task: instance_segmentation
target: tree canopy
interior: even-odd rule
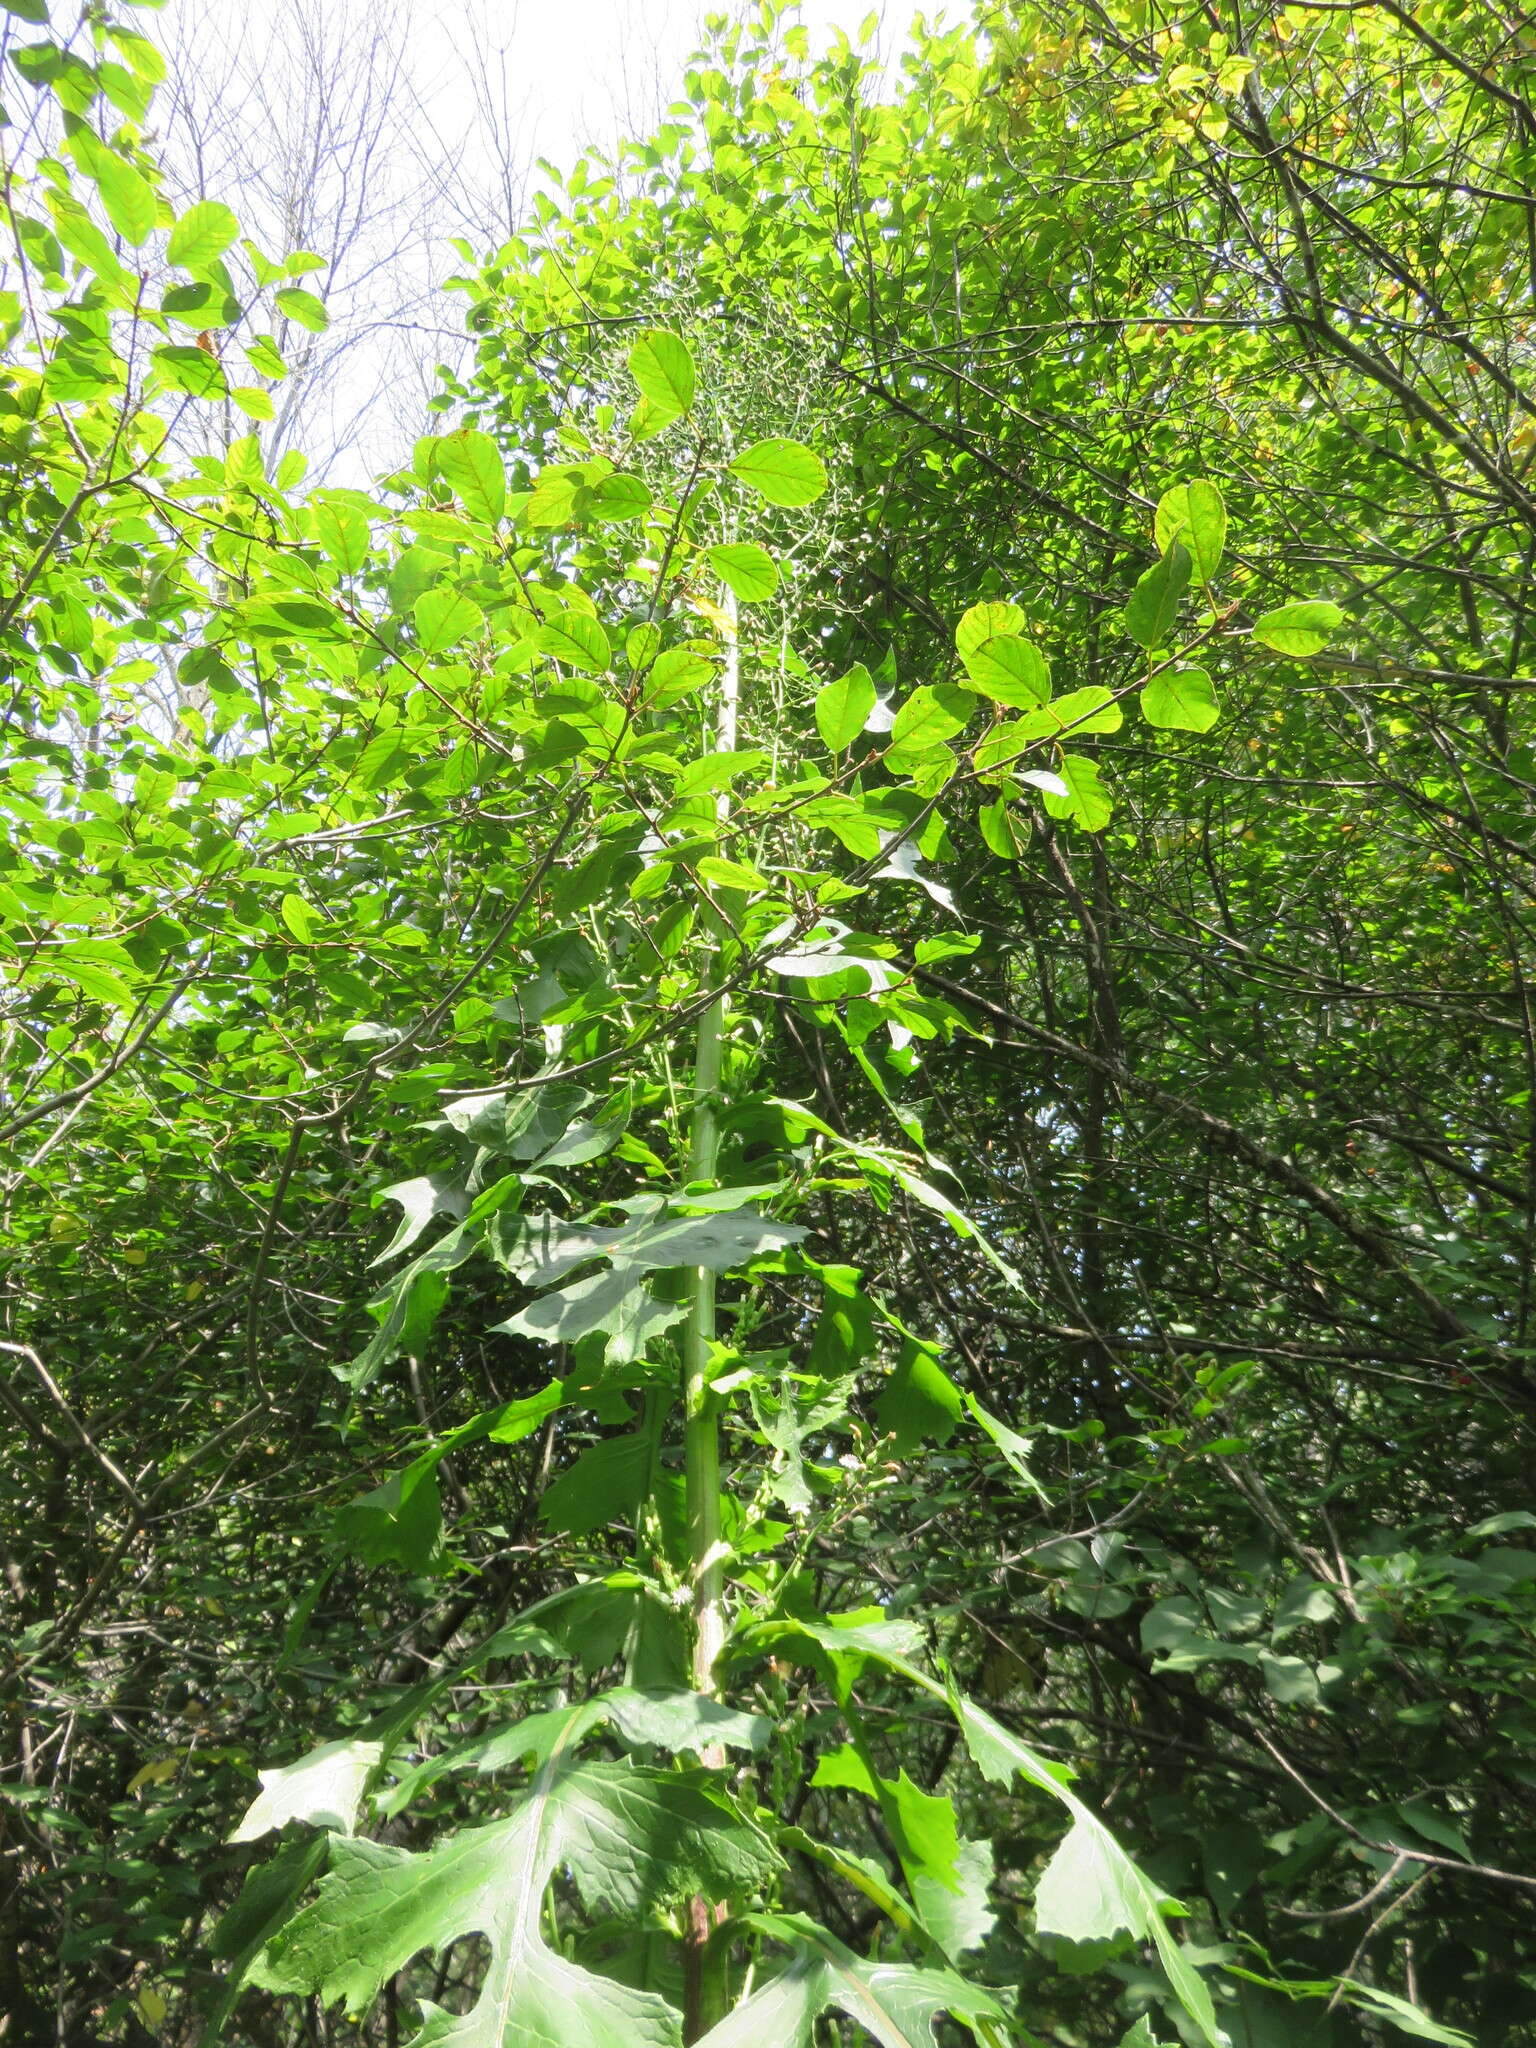
[[[1536,1506],[1530,1486],[1536,1207],[1530,575],[1536,551],[1536,34],[1466,0],[1063,0],[917,25],[887,72],[867,23],[819,56],[780,0],[715,19],[661,128],[559,172],[448,287],[472,347],[370,489],[317,480],[272,438],[327,314],[325,261],[244,235],[237,193],[173,205],[153,141],[163,58],[134,15],[4,0],[0,641],[7,660],[0,1151],[7,1219],[0,1368],[0,2040],[34,2042],[883,2048],[1373,2048],[1405,2038],[1500,2048],[1536,2028]]]

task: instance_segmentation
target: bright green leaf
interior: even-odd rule
[[[1253,625],[1252,636],[1255,641],[1280,653],[1297,657],[1306,657],[1319,653],[1344,620],[1344,613],[1336,603],[1326,600],[1310,600],[1290,603],[1262,615]]]
[[[1220,490],[1214,483],[1202,479],[1172,487],[1160,498],[1155,517],[1155,542],[1165,556],[1175,542],[1181,542],[1190,554],[1194,576],[1203,584],[1211,582],[1222,557],[1227,529],[1227,514]]]
[[[1148,723],[1157,728],[1204,732],[1217,722],[1219,711],[1211,679],[1206,671],[1196,666],[1171,672],[1161,672],[1149,678],[1141,693],[1141,709]]]
[[[818,500],[828,488],[827,472],[818,455],[802,444],[782,437],[762,440],[731,461],[730,473],[773,505],[788,507],[802,506]]]

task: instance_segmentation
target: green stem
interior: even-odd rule
[[[717,1664],[726,1639],[724,1556],[720,1522],[720,1458],[717,1397],[709,1385],[711,1351],[717,1334],[715,1272],[700,1266],[689,1273],[689,1308],[682,1339],[687,1524],[693,1625],[692,1677],[697,1691],[718,1696]],[[691,1902],[685,1953],[684,2039],[693,2042],[724,2018],[730,2004],[729,1959],[725,1946],[710,1939],[727,1908],[700,1897]],[[688,1171],[690,1181],[709,1181],[716,1173],[720,1138],[719,1104],[726,1030],[726,998],[720,995],[700,1019],[694,1065]],[[730,623],[717,726],[717,747],[724,752],[734,747],[740,680],[734,599],[727,595],[726,608]],[[724,1751],[716,1744],[701,1752],[700,1763],[713,1770],[725,1767]],[[724,927],[712,920],[717,952],[725,937]]]
[[[724,1557],[719,1518],[719,1447],[716,1398],[709,1387],[709,1356],[716,1337],[716,1277],[712,1270],[697,1267],[691,1274],[689,1311],[683,1337],[683,1379],[687,1516],[694,1627],[693,1678],[698,1691],[714,1693],[717,1688],[715,1668],[725,1640]],[[715,1177],[719,1146],[719,1099],[726,1025],[726,999],[722,994],[700,1018],[694,1069],[689,1162],[689,1180],[702,1181]],[[729,623],[717,723],[717,748],[724,753],[735,747],[740,686],[739,648],[734,594],[725,591],[724,606]],[[715,923],[717,955],[725,934]],[[724,815],[728,800],[722,795],[719,814]]]
[[[716,1691],[715,1665],[725,1638],[723,1558],[719,1512],[719,1450],[716,1399],[709,1386],[710,1355],[716,1336],[716,1275],[707,1268],[693,1268],[690,1277],[690,1306],[683,1336],[683,1381],[687,1512],[694,1627],[693,1680],[699,1692]],[[725,999],[718,998],[700,1020],[695,1063],[689,1177],[694,1182],[714,1176],[719,1146],[718,1102],[725,1024]]]

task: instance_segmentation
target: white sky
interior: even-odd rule
[[[423,425],[432,362],[458,354],[464,301],[432,299],[428,284],[464,267],[447,243],[455,232],[488,257],[516,224],[539,158],[567,168],[589,147],[649,132],[683,90],[684,71],[706,13],[735,14],[736,5],[693,0],[172,0],[145,24],[171,54],[171,79],[163,93],[167,151],[185,195],[226,200],[268,250],[328,247],[326,222],[345,209],[345,137],[371,109],[377,147],[366,176],[368,196],[347,255],[321,283],[332,312],[331,360],[292,435],[331,481],[365,482],[369,471],[396,466]],[[803,22],[818,53],[841,27],[854,39],[870,15],[881,24],[869,53],[890,59],[915,0],[802,0],[780,23]],[[312,188],[321,194],[313,220],[295,220],[295,166],[310,162],[316,103],[331,116],[344,146]]]

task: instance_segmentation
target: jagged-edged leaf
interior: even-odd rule
[[[779,585],[779,570],[773,557],[762,547],[751,543],[734,543],[713,546],[704,551],[710,566],[741,603],[760,602],[773,596]]]
[[[1073,1827],[1045,1871],[1036,1892],[1037,1926],[1079,1941],[1124,1929],[1155,1946],[1175,1994],[1211,2048],[1222,2048],[1210,1993],[1168,1926],[1163,1907],[1172,1904],[1142,1872],[1103,1823],[1069,1787],[1060,1771],[970,1700],[956,1693],[950,1698],[971,1758],[988,1782],[1009,1782],[1016,1773],[1063,1804],[1073,1816]]]
[[[786,438],[771,438],[760,441],[737,457],[729,465],[732,474],[773,505],[796,508],[813,502],[824,494],[828,481],[826,469],[817,454],[802,444]]]
[[[799,1242],[808,1234],[805,1227],[781,1223],[746,1209],[702,1217],[676,1216],[657,1208],[618,1226],[571,1225],[548,1213],[527,1214],[504,1240],[505,1263],[517,1276],[532,1285],[547,1285],[599,1257],[634,1276],[675,1267],[692,1266],[724,1271],[762,1253]]]
[[[934,1346],[910,1338],[875,1408],[877,1427],[892,1439],[892,1454],[901,1459],[909,1456],[926,1440],[942,1445],[951,1439],[963,1408],[962,1392],[941,1368]]]
[[[380,1327],[363,1352],[347,1364],[333,1368],[339,1378],[356,1387],[364,1387],[403,1349],[410,1350],[426,1338],[447,1295],[447,1283],[443,1276],[465,1262],[481,1245],[481,1233],[466,1220],[418,1255],[399,1276],[368,1303],[369,1313],[374,1316]]]
[[[877,1800],[920,1914],[925,1932],[952,1960],[986,1941],[996,1921],[987,1895],[994,1875],[991,1844],[961,1838],[952,1801],[945,1794],[924,1792],[903,1769],[896,1779],[874,1777],[862,1754],[850,1747],[823,1754],[812,1780],[817,1786],[841,1786]]]
[[[946,1971],[863,1960],[826,1931],[798,1915],[752,1915],[751,1923],[793,1951],[789,1966],[754,1993],[702,2038],[702,2048],[811,2048],[817,2019],[828,2010],[843,2012],[883,2048],[935,2048],[935,2019],[948,2012],[967,2020],[1003,2018],[993,1994]]]
[[[1160,497],[1155,516],[1155,537],[1158,548],[1165,554],[1174,542],[1181,542],[1190,554],[1194,575],[1203,583],[1209,583],[1220,563],[1227,531],[1227,513],[1220,490],[1213,482],[1201,479],[1172,487]]]
[[[296,1820],[347,1835],[353,1829],[368,1778],[382,1759],[383,1747],[379,1742],[353,1739],[328,1742],[286,1766],[258,1772],[262,1789],[229,1839],[233,1843],[251,1842]]]
[[[640,1917],[692,1896],[751,1891],[777,1860],[763,1837],[689,1775],[600,1762],[570,1764],[558,1748],[541,1767],[517,1811],[508,1819],[463,1832],[422,1854],[351,1837],[332,1840],[331,1869],[314,1900],[267,1945],[252,1980],[270,1990],[319,1994],[323,2002],[364,2013],[388,1979],[418,1953],[440,1954],[453,1942],[478,1933],[489,1943],[489,1959],[477,2004],[463,2017],[433,2014],[416,2040],[465,2048],[611,2048],[678,2048],[679,2017],[663,1999],[586,1971],[550,1950],[542,1935],[542,1899],[556,1872],[567,1871],[585,1906]]]
[[[458,1175],[437,1173],[391,1185],[381,1190],[374,1200],[398,1202],[402,1212],[399,1226],[391,1241],[369,1264],[374,1266],[385,1263],[416,1240],[434,1217],[445,1213],[460,1222],[468,1210],[469,1200]]]
[[[754,1753],[765,1747],[772,1730],[767,1717],[730,1708],[710,1696],[682,1688],[638,1688],[625,1685],[569,1706],[527,1714],[511,1725],[482,1734],[412,1768],[380,1803],[381,1811],[390,1816],[402,1810],[422,1789],[442,1778],[472,1770],[482,1776],[526,1764],[537,1770],[558,1748],[570,1752],[593,1730],[614,1727],[629,1745],[661,1747],[675,1754],[701,1750],[715,1743]]]

